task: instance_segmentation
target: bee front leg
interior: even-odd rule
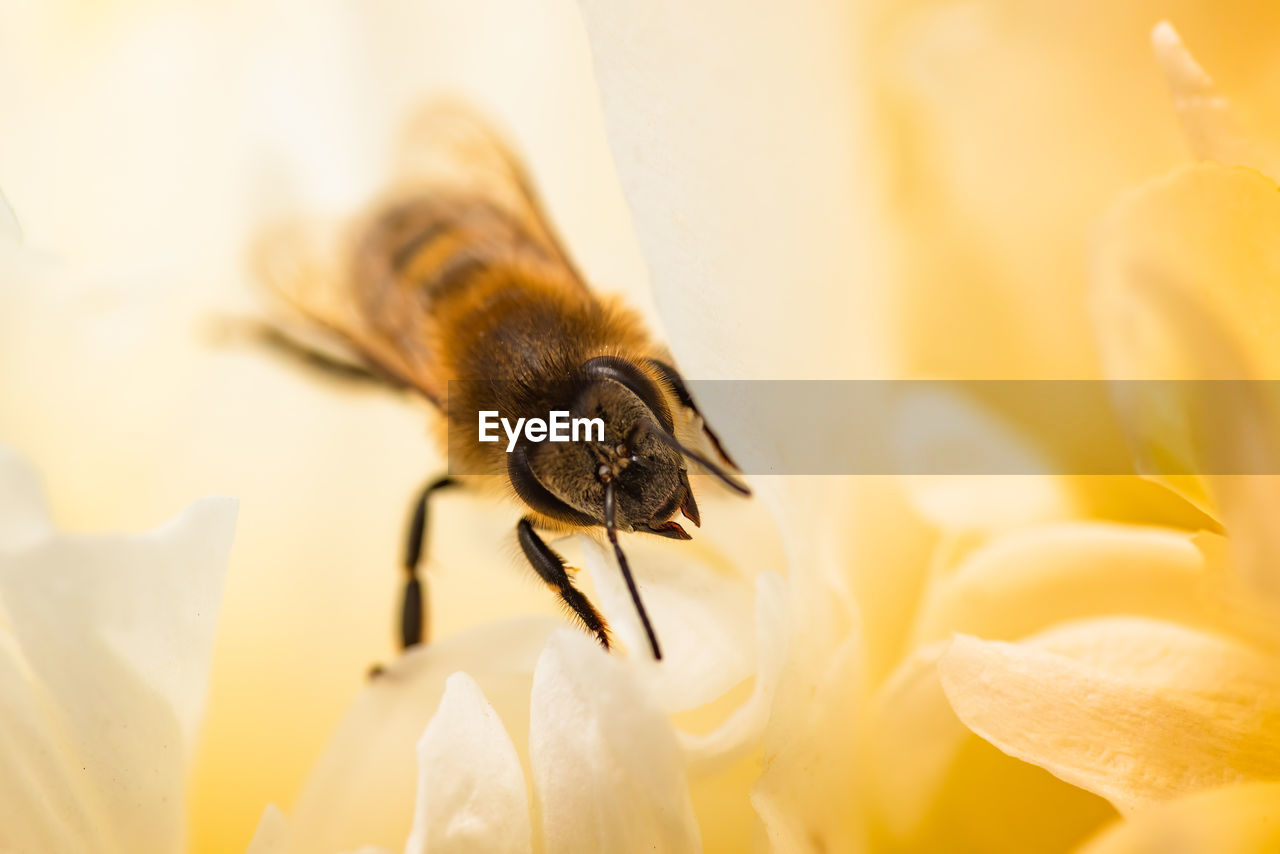
[[[609,629],[604,619],[586,597],[573,584],[563,559],[550,548],[534,531],[531,517],[524,517],[518,524],[516,530],[519,543],[524,554],[540,577],[553,589],[587,629],[593,633],[606,650],[610,649]]]
[[[403,567],[407,575],[401,609],[400,640],[403,649],[422,643],[425,635],[426,596],[419,570],[426,545],[427,525],[427,507],[430,497],[439,490],[456,485],[457,481],[445,476],[431,482],[423,488],[415,502],[408,527]]]
[[[681,405],[695,414],[702,421],[702,430],[722,460],[740,472],[740,468],[724,448],[718,436],[709,425],[697,406],[683,378],[677,370],[669,364],[655,359],[647,359],[648,364],[656,370],[671,387]]]

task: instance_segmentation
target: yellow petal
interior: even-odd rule
[[[1274,250],[1274,228],[1280,220],[1280,195],[1273,181],[1252,170],[1206,163],[1177,170],[1124,197],[1110,212],[1098,232],[1094,256],[1094,280],[1102,344],[1115,379],[1248,379],[1230,372],[1239,368],[1226,358],[1242,358],[1263,377],[1280,375],[1280,345],[1270,333],[1280,309],[1280,297],[1275,288],[1280,279],[1280,258]],[[1187,300],[1210,315],[1188,330],[1166,328],[1169,321],[1161,317],[1148,321],[1139,302],[1160,289],[1172,292],[1165,300]],[[1187,352],[1205,332],[1201,325],[1220,325],[1229,337],[1231,352]],[[1178,307],[1173,304],[1153,307],[1162,312]]]
[[[870,722],[871,794],[880,819],[893,837],[907,838],[922,821],[944,782],[946,772],[972,734],[957,718],[947,701],[937,675],[937,662],[949,646],[946,641],[916,649],[885,683],[874,704]]]
[[[1166,21],[1155,26],[1151,36],[1154,51],[1164,73],[1193,155],[1199,159],[1212,160],[1229,165],[1249,166],[1274,178],[1280,175],[1280,162],[1253,137],[1243,134],[1232,115],[1230,103],[1186,48],[1172,25]]]
[[[1041,4],[1033,10],[1008,3],[916,3],[877,4],[864,40],[870,72],[878,90],[884,156],[881,166],[894,178],[885,205],[900,230],[899,330],[911,369],[929,376],[1010,378],[1087,377],[1096,372],[1088,318],[1081,301],[1087,283],[1078,266],[1082,240],[1099,209],[1120,189],[1150,173],[1152,163],[1171,162],[1174,141],[1147,50],[1130,25],[1138,10],[1111,8],[1087,19],[1075,17],[1067,6]],[[1117,145],[1108,117],[1123,117],[1125,145]]]
[[[1280,323],[1280,256],[1274,239],[1280,224],[1280,194],[1275,183],[1254,171],[1206,164],[1181,170],[1152,183],[1117,205],[1100,231],[1095,261],[1096,315],[1111,377],[1124,380],[1250,380],[1280,377],[1280,351],[1274,331]],[[1240,570],[1264,590],[1280,595],[1280,548],[1271,521],[1280,510],[1280,431],[1280,403],[1267,385],[1238,382],[1119,382],[1114,385],[1123,414],[1135,436],[1142,469],[1156,475],[1199,476],[1200,486],[1188,497],[1210,506],[1230,534]],[[1185,476],[1170,485],[1185,485]]]
[[[868,761],[860,763],[873,810],[871,827],[880,843],[874,848],[925,853],[950,850],[995,851],[1062,851],[1079,842],[1115,813],[1105,801],[1051,776],[1048,772],[1006,755],[973,734],[956,717],[938,679],[937,662],[949,644],[945,641],[918,649],[892,675],[874,701],[868,729]]]
[[[623,664],[603,651],[591,638],[564,629],[552,636],[537,664],[531,701],[529,741],[534,783],[547,851],[688,852],[700,850],[699,830],[690,801],[682,757],[673,728]]]
[[[418,786],[418,768],[415,748],[442,699],[448,676],[463,670],[478,683],[510,735],[518,755],[527,755],[529,695],[535,661],[548,636],[562,623],[552,618],[530,618],[489,624],[411,651],[390,664],[382,675],[369,681],[353,703],[313,770],[290,816],[296,852],[327,852],[345,850],[371,844],[400,851],[411,830]]]
[[[473,678],[459,671],[448,678],[441,703],[418,744],[419,780],[413,830],[406,845],[406,854],[483,851],[498,854],[529,852],[532,846],[529,804],[520,760],[504,725]]]
[[[938,664],[942,685],[957,715],[969,728],[1010,755],[1038,765],[1066,781],[1107,798],[1125,814],[1181,794],[1230,782],[1280,775],[1280,677],[1274,659],[1240,643],[1166,623],[1134,618],[1107,618],[1068,625],[1017,645],[959,635]]]
[[[1079,854],[1270,854],[1280,849],[1280,782],[1256,782],[1223,787],[1182,797],[1142,812],[1115,825],[1080,849]]]
[[[1110,614],[1138,614],[1207,629],[1231,630],[1237,622],[1228,597],[1229,578],[1221,567],[1208,567],[1190,535],[1164,529],[1096,523],[1077,523],[1041,526],[1005,534],[969,555],[952,573],[935,581],[928,589],[916,625],[916,639],[920,644],[940,640],[958,631],[992,640],[1009,640],[1025,637],[1060,622]]]

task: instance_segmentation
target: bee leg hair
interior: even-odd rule
[[[585,596],[573,584],[569,576],[563,559],[550,548],[534,531],[532,519],[526,516],[516,525],[517,537],[523,553],[540,577],[558,594],[562,601],[588,630],[593,633],[607,651],[610,647],[609,629],[604,619]]]

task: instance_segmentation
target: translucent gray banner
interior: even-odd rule
[[[767,475],[1018,475],[1049,474],[1117,475],[1151,471],[1210,474],[1280,474],[1280,389],[1278,381],[688,381],[691,395],[743,473]],[[541,430],[536,420],[564,422],[562,433],[572,442],[572,420],[594,414],[575,410],[576,388],[533,390],[486,381],[450,383],[449,425],[450,473],[459,474],[494,473],[518,435],[531,454],[552,438],[552,424]],[[716,460],[713,448],[679,406],[672,416],[681,439]],[[487,417],[491,441],[481,443],[481,411],[476,400],[519,401],[507,411],[494,410]],[[625,424],[604,424],[606,444],[622,442]],[[591,434],[582,423],[576,441]]]

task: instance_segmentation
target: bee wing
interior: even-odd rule
[[[294,221],[278,225],[267,230],[251,249],[251,263],[257,278],[287,306],[288,312],[326,334],[330,344],[342,351],[342,357],[329,357],[367,366],[388,379],[390,385],[414,388],[438,405],[444,397],[442,385],[422,363],[370,327],[363,316],[350,280],[350,264],[347,255],[350,228],[347,224],[306,221]],[[314,345],[302,344],[303,349],[312,349]]]
[[[584,280],[545,215],[544,208],[522,163],[494,129],[472,110],[453,102],[438,102],[430,105],[413,117],[401,137],[396,159],[396,186],[420,194],[438,194],[460,199],[482,200],[500,210],[520,226],[523,238],[532,244],[541,260],[553,263],[584,288]]]
[[[259,246],[254,258],[259,276],[303,318],[323,329],[365,363],[399,384],[416,389],[437,405],[446,398],[447,382],[437,369],[434,342],[438,331],[427,305],[434,287],[460,274],[466,264],[522,270],[585,289],[585,284],[545,217],[524,168],[499,136],[469,109],[442,102],[426,108],[408,123],[396,153],[390,187],[365,216],[340,225],[294,224],[273,230]],[[433,240],[447,250],[429,257],[427,267],[408,276],[402,268],[415,249]]]

